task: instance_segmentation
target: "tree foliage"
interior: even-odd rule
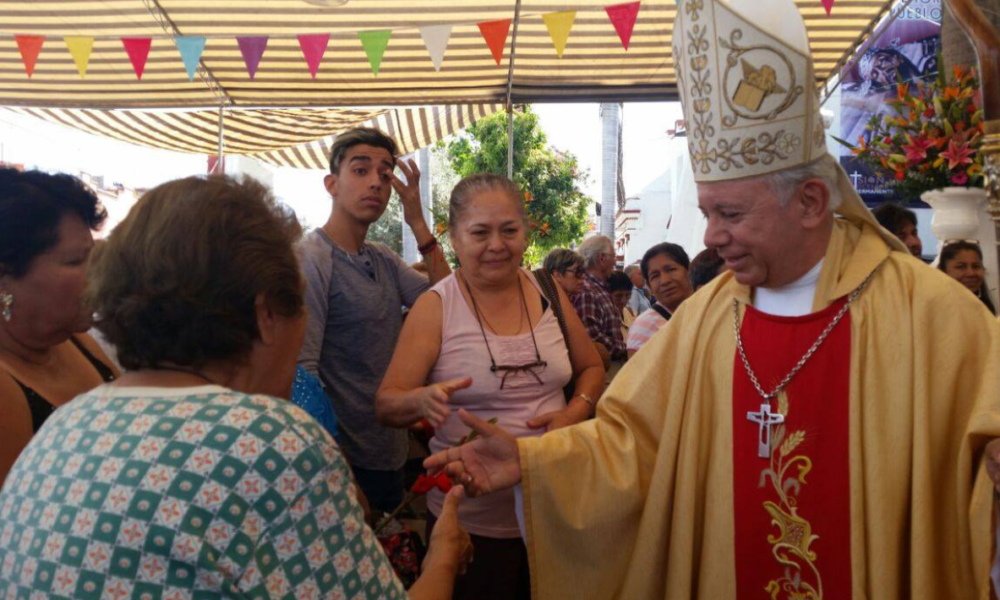
[[[369,228],[367,239],[382,243],[398,254],[402,255],[402,232],[404,226],[402,220],[402,206],[397,194],[394,190],[391,195],[384,214]]]
[[[550,147],[538,123],[538,116],[528,106],[514,114],[514,143],[513,178],[524,194],[531,230],[531,242],[525,259],[537,266],[548,250],[557,247],[566,247],[581,240],[587,228],[586,208],[591,201],[579,188],[587,182],[588,172],[580,170],[577,159],[573,154]],[[462,178],[477,173],[490,173],[506,175],[508,153],[507,112],[499,112],[473,124],[460,136],[447,145],[447,153],[456,174]],[[446,211],[435,211],[441,232],[440,220],[447,215]]]

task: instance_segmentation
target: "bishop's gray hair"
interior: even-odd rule
[[[828,209],[832,212],[841,206],[842,199],[839,189],[838,181],[840,168],[835,158],[830,153],[825,153],[822,157],[808,164],[766,175],[761,176],[760,179],[768,184],[779,199],[782,207],[787,206],[793,195],[806,180],[813,179],[819,179],[826,185],[830,194]]]

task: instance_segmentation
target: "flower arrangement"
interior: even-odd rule
[[[953,78],[947,80],[942,70],[932,82],[898,83],[896,97],[885,103],[892,108],[892,114],[875,114],[866,126],[867,135],[859,136],[857,145],[838,139],[843,144],[851,148],[853,154],[883,176],[895,179],[897,188],[905,195],[918,196],[923,192],[950,186],[981,187],[983,183],[983,157],[978,151],[984,134],[983,109],[977,105],[979,85],[974,68],[955,66]]]

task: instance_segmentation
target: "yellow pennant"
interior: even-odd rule
[[[558,55],[561,59],[576,15],[576,11],[562,11],[542,15],[543,19]]]
[[[94,41],[93,37],[72,36],[70,37],[64,37],[64,41],[82,78],[84,78],[87,70]]]

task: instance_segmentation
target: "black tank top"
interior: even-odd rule
[[[33,432],[37,433],[41,426],[57,408],[37,392],[20,382],[16,377],[12,377],[22,390],[26,398],[31,413]],[[100,375],[104,382],[111,382],[116,378],[113,370],[98,359],[80,342],[74,336],[69,338]]]

